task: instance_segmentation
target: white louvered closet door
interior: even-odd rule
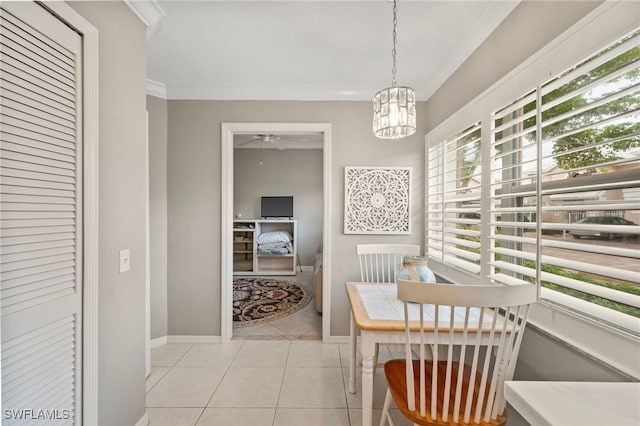
[[[81,90],[81,37],[39,5],[29,2],[2,2],[0,6],[0,162],[0,302],[1,316],[2,424],[81,424],[82,251],[81,168],[82,161]]]

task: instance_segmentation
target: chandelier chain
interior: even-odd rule
[[[397,50],[396,52],[397,38],[396,34],[397,18],[397,0],[394,0],[393,7],[393,28],[392,35],[393,39],[392,60],[393,58],[392,65],[392,87],[396,87],[396,74],[397,70],[396,63],[396,58]]]
[[[373,120],[373,130],[376,137],[383,139],[400,139],[414,134],[416,130],[416,122],[415,93],[413,89],[407,86],[396,86],[397,63],[397,0],[393,0],[393,23],[392,38],[393,42],[392,57],[392,85],[377,92],[374,97],[373,104],[374,113]]]

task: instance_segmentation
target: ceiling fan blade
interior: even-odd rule
[[[234,141],[234,147],[239,147],[253,142],[257,140],[252,138],[242,142],[236,143]]]
[[[262,142],[269,143],[276,141],[280,139],[280,136],[275,135],[271,134],[259,134],[261,135],[256,135],[255,138],[261,140]]]

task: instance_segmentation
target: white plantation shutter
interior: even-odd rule
[[[428,258],[441,262],[443,258],[443,196],[444,160],[443,155],[444,149],[443,144],[437,144],[431,147],[427,147],[426,158],[426,232],[426,254]]]
[[[637,327],[640,314],[640,274],[632,268],[626,268],[624,264],[637,264],[640,254],[639,199],[635,196],[640,190],[640,30],[613,44],[541,86],[541,182],[541,226],[545,237],[542,242],[541,279],[544,288],[543,297],[563,303],[562,294],[612,309],[607,319],[631,329]],[[601,254],[617,257],[620,261],[605,263],[592,261]],[[594,309],[587,305],[583,310],[590,315]],[[571,256],[571,251],[583,254]]]
[[[478,275],[480,268],[481,170],[481,157],[480,153],[481,131],[480,123],[476,123],[450,137],[442,143],[429,148],[427,156],[427,256],[460,270]]]
[[[637,345],[640,334],[640,144],[640,29],[637,18],[640,8],[639,2],[606,2],[430,131],[426,138],[425,189],[425,237],[429,266],[442,278],[453,282],[537,285],[540,299],[532,309],[531,322],[590,357],[599,359],[631,377],[638,377]],[[482,129],[481,270],[474,277],[445,261],[445,179],[453,166],[446,170],[447,142],[469,123],[480,119]]]
[[[80,70],[81,37],[41,7],[32,2],[2,3],[0,13],[0,67],[0,304],[2,324],[2,390],[3,424],[24,424],[32,416],[42,416],[36,424],[76,424],[80,422],[82,269],[81,133]]]
[[[537,203],[536,185],[537,163],[536,122],[536,92],[532,91],[491,115],[493,121],[491,159],[491,193],[490,228],[494,231],[489,235],[492,240],[490,278],[505,284],[523,283],[528,279],[533,282],[536,276],[535,264],[537,241],[536,209]]]
[[[477,280],[512,285],[537,283],[541,298],[636,333],[640,316],[640,277],[637,268],[640,254],[640,29],[627,36],[507,103],[484,109],[490,133],[480,135],[481,124],[477,123],[426,147],[426,249],[432,265],[452,279],[459,270],[476,275]],[[480,159],[480,140],[489,147],[482,152],[489,158]],[[490,168],[481,174],[480,167]],[[480,200],[485,200],[481,211]]]
[[[637,329],[640,312],[640,274],[631,266],[640,260],[639,240],[640,146],[640,31],[637,31],[492,113],[491,200],[490,221],[487,228],[492,242],[489,278],[505,284],[540,283],[542,297],[631,330]]]

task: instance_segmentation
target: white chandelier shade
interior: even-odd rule
[[[416,117],[415,94],[413,89],[405,86],[394,86],[383,89],[375,94],[374,98],[374,107],[373,130],[376,137],[384,139],[398,139],[412,135],[416,130]]]

